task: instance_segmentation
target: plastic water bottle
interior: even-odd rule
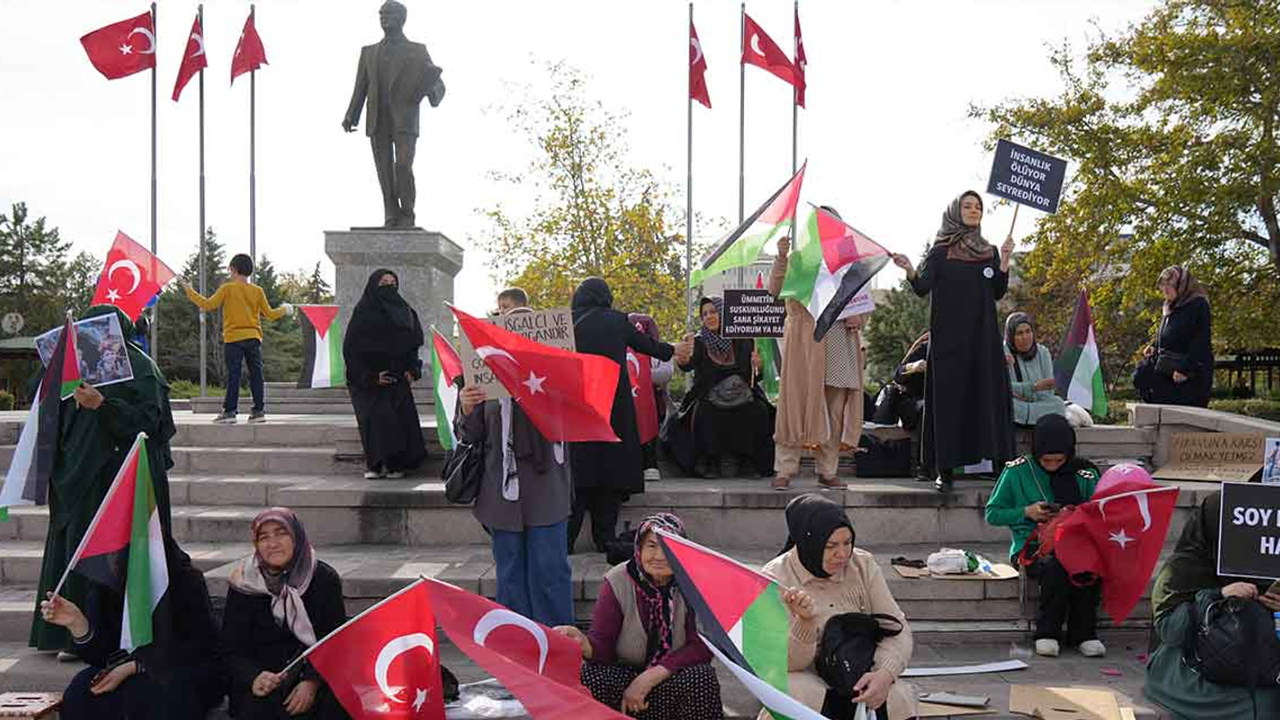
[[[1280,639],[1280,611],[1276,611],[1278,612],[1273,612],[1273,621],[1276,634],[1278,639]]]

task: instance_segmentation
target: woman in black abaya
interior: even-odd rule
[[[996,469],[1013,457],[1010,387],[1003,349],[1003,333],[997,322],[995,304],[1007,291],[1009,262],[1014,245],[1010,234],[999,252],[981,236],[982,200],[977,193],[969,190],[955,199],[945,212],[932,249],[917,271],[904,255],[894,255],[894,261],[905,273],[918,296],[930,295],[930,338],[927,365],[922,453],[925,467],[935,467],[940,474],[935,483],[940,492],[950,491],[953,471],[988,459]]]
[[[399,478],[422,463],[427,455],[410,383],[421,377],[422,365],[417,352],[424,342],[423,331],[416,313],[398,292],[398,276],[389,269],[378,269],[370,276],[362,296],[353,311],[343,344],[347,384],[356,415],[367,468],[365,478]]]

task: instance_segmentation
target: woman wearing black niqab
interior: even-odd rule
[[[620,371],[611,413],[611,425],[620,442],[576,443],[571,456],[571,468],[575,491],[568,540],[571,551],[588,511],[592,517],[592,534],[595,548],[604,553],[606,543],[615,539],[617,519],[621,504],[630,494],[644,492],[643,462],[628,374],[625,369],[627,348],[660,360],[670,360],[675,352],[672,345],[660,342],[637,330],[624,313],[612,308],[613,298],[607,283],[601,278],[588,278],[574,292],[572,303],[576,351],[608,357],[619,365]]]
[[[343,344],[347,384],[356,415],[367,467],[366,478],[399,477],[420,465],[427,455],[410,383],[422,377],[422,364],[417,352],[424,342],[423,330],[416,313],[398,292],[398,276],[389,269],[378,269],[370,276],[362,296],[353,311]]]

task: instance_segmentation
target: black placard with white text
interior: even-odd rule
[[[1055,213],[1058,207],[1066,170],[1067,161],[1003,140],[998,140],[987,192],[1047,213]]]
[[[1270,579],[1280,578],[1280,486],[1266,485],[1255,483],[1223,483],[1222,487],[1218,566],[1218,575]]]
[[[776,298],[765,289],[725,289],[724,294],[724,312],[722,318],[721,336],[727,339],[748,338],[782,338],[786,314],[785,302]]]

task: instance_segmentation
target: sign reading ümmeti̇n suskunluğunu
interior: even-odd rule
[[[724,312],[722,318],[721,336],[728,339],[747,338],[782,338],[786,314],[785,302],[776,298],[765,289],[725,289],[724,294]]]

